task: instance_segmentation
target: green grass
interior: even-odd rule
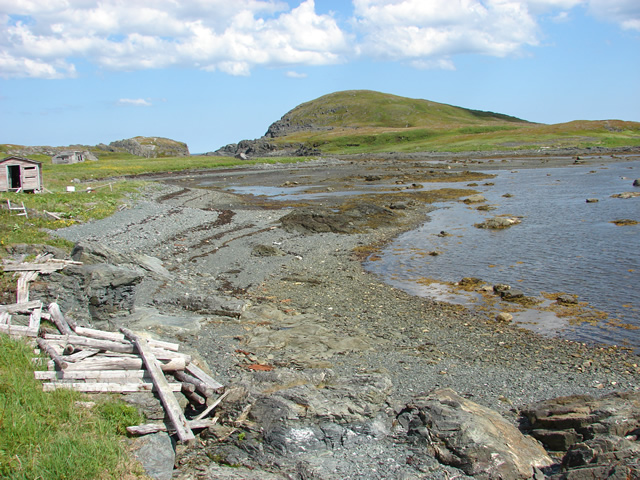
[[[300,132],[273,140],[277,143],[297,141],[319,149],[326,154],[349,154],[391,152],[405,153],[427,151],[445,152],[533,150],[544,148],[571,148],[640,146],[640,123],[615,121],[587,121],[553,125],[514,124],[488,125],[479,125],[451,128],[417,128],[395,129],[366,128],[334,129],[330,131]]]
[[[48,393],[43,392],[41,384],[34,377],[32,360],[33,352],[25,342],[11,339],[4,335],[0,335],[0,477],[14,480],[48,479],[102,479],[143,478],[140,467],[130,463],[124,440],[120,434],[125,423],[138,424],[142,419],[132,407],[108,399],[92,409],[77,406],[74,402],[87,399],[80,394],[69,390],[58,390]]]

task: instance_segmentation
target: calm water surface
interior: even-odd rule
[[[640,190],[632,186],[633,180],[640,177],[640,161],[598,166],[572,166],[564,168],[531,169],[518,172],[494,171],[497,177],[488,181],[494,184],[475,186],[496,209],[489,212],[476,211],[477,205],[449,204],[430,214],[431,220],[419,228],[401,235],[382,252],[380,260],[367,262],[366,269],[380,275],[387,283],[416,295],[433,296],[451,301],[464,301],[450,296],[442,289],[426,287],[420,280],[426,278],[455,282],[464,277],[477,277],[491,284],[505,283],[524,291],[526,295],[539,296],[541,292],[564,292],[578,295],[580,301],[609,314],[609,318],[640,328],[640,225],[617,226],[610,222],[617,219],[640,220],[640,197],[628,199],[611,198],[612,194]],[[525,320],[535,325],[534,330],[563,334],[574,339],[640,347],[640,330],[616,327],[609,320],[596,325],[570,325],[547,313],[532,315],[528,313]],[[473,225],[501,213],[521,217],[522,223],[503,230],[477,229]],[[598,203],[587,203],[586,198],[597,198]],[[444,237],[438,235],[442,230],[452,235]],[[440,252],[438,256],[427,255],[434,251]]]

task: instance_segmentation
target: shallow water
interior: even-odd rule
[[[632,185],[633,179],[640,177],[640,161],[594,167],[572,166],[564,168],[533,169],[520,172],[494,171],[497,176],[491,184],[474,187],[486,197],[487,203],[496,207],[494,211],[482,212],[476,209],[478,205],[449,204],[431,214],[431,220],[415,230],[403,234],[383,250],[377,261],[368,261],[366,269],[382,276],[389,284],[417,295],[430,296],[463,304],[465,299],[447,298],[450,294],[438,287],[425,287],[425,277],[454,283],[464,277],[478,277],[490,284],[505,283],[524,291],[526,295],[538,296],[543,292],[564,292],[578,295],[580,301],[609,314],[608,320],[595,325],[570,325],[546,313],[527,312],[521,319],[531,324],[538,331],[563,334],[574,339],[640,347],[640,330],[612,326],[616,320],[640,328],[640,225],[616,226],[610,222],[617,219],[640,220],[640,197],[628,199],[611,198],[612,194],[640,190]],[[522,223],[503,230],[477,229],[473,225],[500,214],[522,217]],[[586,198],[598,198],[598,203],[587,203]],[[437,236],[440,231],[447,231],[451,236]],[[428,254],[435,251],[439,252],[436,257]]]

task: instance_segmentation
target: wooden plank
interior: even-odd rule
[[[145,424],[143,425],[133,426],[127,427],[127,431],[131,434],[136,435],[143,435],[161,432],[175,433],[175,428],[167,428],[167,426],[163,424]],[[197,421],[193,420],[188,421],[189,427],[192,429],[202,429],[212,427],[217,423],[218,419],[217,417],[211,419]]]
[[[118,393],[128,393],[152,391],[154,388],[154,382],[142,383],[129,383],[125,384],[115,383],[94,383],[72,382],[54,382],[50,383],[43,383],[43,391],[52,391],[58,389],[70,389],[84,393],[101,393],[105,392]],[[171,392],[179,392],[181,388],[181,383],[168,383],[166,388]]]
[[[0,325],[10,325],[11,321],[11,315],[7,312],[0,312]]]
[[[71,362],[73,363],[81,361],[85,359],[93,356],[99,353],[99,350],[95,349],[84,349],[70,355],[66,356],[65,359],[67,362]]]
[[[63,335],[69,335],[73,333],[63,315],[57,303],[53,302],[48,307],[49,314],[51,315],[51,320],[55,323],[59,330]]]
[[[168,382],[160,368],[160,364],[153,354],[147,342],[130,330],[121,327],[120,331],[135,344],[152,378],[158,394],[164,406],[166,412],[175,428],[180,441],[185,443],[195,441],[195,436],[191,430],[180,406],[175,396],[168,386]]]
[[[58,368],[63,370],[68,367],[68,363],[64,361],[62,357],[56,352],[52,346],[47,343],[44,339],[37,337],[36,341],[41,350],[45,351],[51,358],[54,362]]]
[[[35,308],[42,307],[42,303],[39,299],[34,301],[31,301],[26,303],[5,305],[0,305],[0,312],[7,312],[12,314],[19,313],[29,313]]]
[[[218,391],[224,388],[224,386],[218,382],[203,370],[193,363],[189,363],[185,369],[188,373],[192,375],[208,385],[215,390]]]
[[[48,263],[37,264],[33,263],[11,264],[4,264],[2,267],[5,272],[14,271],[14,272],[21,271],[23,272],[32,271],[38,272],[44,274],[49,274],[62,269],[66,266],[65,264],[55,263]]]
[[[185,361],[185,365],[189,364],[192,360],[192,356],[188,354],[156,348],[151,347],[151,351],[159,360],[182,359]]]
[[[47,261],[14,263],[6,263],[1,266],[5,272],[14,271],[34,271],[45,274],[60,270],[69,265],[82,265],[82,262],[49,258],[45,260]]]
[[[200,420],[207,416],[213,409],[219,405],[222,401],[232,390],[228,390],[222,394],[219,398],[210,405],[202,412],[197,416],[193,419],[196,420]]]
[[[8,325],[0,324],[0,332],[8,335],[15,336],[19,336],[38,337],[38,329],[34,329],[26,326],[22,326]]]
[[[68,369],[61,371],[34,371],[35,379],[44,380],[85,380],[89,379],[98,380],[125,379],[141,379],[148,378],[145,370],[75,370]]]
[[[40,324],[42,313],[42,309],[41,307],[33,310],[30,315],[29,323],[29,327],[31,328],[38,329],[40,328]]]
[[[26,271],[21,273],[17,283],[17,304],[26,303],[29,301],[29,283],[35,280],[38,276],[38,271]]]

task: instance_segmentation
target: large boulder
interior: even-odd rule
[[[552,465],[553,461],[538,441],[521,433],[517,428],[505,420],[499,413],[463,398],[450,389],[440,389],[426,397],[418,398],[401,411],[397,417],[398,424],[419,443],[424,444],[428,453],[435,456],[443,463],[463,470],[467,475],[485,479],[527,479],[532,477],[536,468],[542,468]]]

